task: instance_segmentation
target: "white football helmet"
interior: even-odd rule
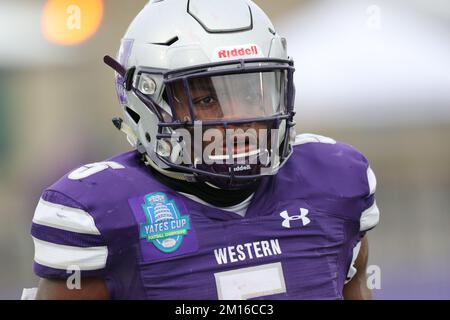
[[[170,177],[189,181],[203,181],[220,188],[237,189],[265,175],[274,175],[291,155],[294,132],[294,106],[293,61],[287,57],[286,40],[278,35],[268,17],[256,4],[249,0],[151,0],[130,25],[122,41],[117,61],[106,55],[105,62],[115,70],[118,96],[125,118],[113,120],[116,126],[127,134],[128,140],[145,158],[147,163],[160,172]],[[223,147],[225,155],[217,151],[205,155],[205,133],[208,129],[215,129],[214,133],[223,133],[228,142],[219,142],[219,149]],[[245,136],[245,130],[257,128],[257,144],[253,150],[248,145],[256,133]],[[235,142],[241,135],[247,146],[243,148],[233,147]],[[195,145],[197,132],[201,136],[199,144]],[[241,129],[240,134],[228,133],[237,129]],[[232,143],[227,140],[230,135]]]

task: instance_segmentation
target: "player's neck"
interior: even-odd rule
[[[170,178],[149,167],[157,180],[175,191],[193,195],[216,207],[230,207],[241,203],[247,199],[256,191],[259,186],[259,181],[244,189],[236,190],[228,190],[218,189],[201,182],[191,183],[193,182],[187,182]]]

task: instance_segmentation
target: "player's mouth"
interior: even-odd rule
[[[232,154],[235,155],[247,153],[251,151],[251,148],[250,144],[248,143],[244,143],[246,144],[234,144],[230,149],[232,150]],[[223,149],[224,154],[229,154],[229,148],[225,145],[224,144]],[[254,148],[252,148],[252,149],[256,149]]]
[[[223,146],[222,155],[219,155],[213,154],[209,156],[210,160],[220,161],[227,160],[231,158],[234,159],[238,159],[250,157],[258,155],[260,151],[257,147],[248,143],[244,143],[246,144],[240,144],[238,145],[236,144],[231,147],[232,151],[231,155],[227,146]]]

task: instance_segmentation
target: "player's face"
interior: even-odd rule
[[[227,79],[201,78],[190,81],[189,87],[194,113],[194,119],[203,121],[249,119],[260,117],[265,114],[264,105],[261,100],[260,88],[248,85],[248,81],[253,80],[250,78],[245,79],[246,83],[229,78]],[[176,119],[181,121],[191,122],[192,118],[189,106],[189,98],[185,93],[185,89],[182,82],[177,82],[172,87],[175,107]],[[240,135],[244,131],[247,135],[252,134],[256,135],[252,141],[258,141],[259,131],[262,129],[268,130],[268,125],[260,122],[251,122],[246,124],[236,125],[229,125],[226,129],[231,130],[242,129]],[[251,139],[247,139],[243,147],[234,146],[234,154],[256,150],[258,143],[254,144],[249,143]],[[225,130],[224,126],[207,127],[203,129],[213,128],[221,132],[223,141],[225,141]]]
[[[192,100],[194,115],[195,120],[207,121],[218,120],[228,120],[257,118],[264,114],[263,106],[261,103],[261,96],[257,89],[253,91],[247,91],[242,87],[238,88],[238,83],[231,84],[232,79],[228,79],[225,82],[224,79],[204,78],[200,78],[189,82],[189,88]],[[192,116],[189,110],[189,101],[182,83],[178,82],[173,85],[176,114],[177,120],[186,121],[191,121]],[[239,89],[230,88],[230,84]]]
[[[200,79],[190,90],[196,119],[205,121],[210,120],[221,119],[224,117],[216,92],[207,79]],[[180,82],[176,82],[173,87],[174,93],[174,100],[177,120],[190,122],[193,119],[189,109],[189,103],[187,95],[185,94],[183,84]]]
[[[239,74],[221,75],[217,76],[192,78],[187,81],[186,88],[182,81],[177,81],[171,84],[172,94],[176,110],[175,119],[182,121],[200,120],[204,122],[218,120],[239,120],[267,118],[285,111],[284,99],[285,87],[285,80],[286,74],[282,71],[275,71],[271,72],[247,73]],[[191,99],[193,108],[193,115],[189,110],[189,99]]]

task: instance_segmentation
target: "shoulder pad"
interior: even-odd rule
[[[31,232],[35,246],[35,257],[34,270],[37,275],[44,278],[66,278],[71,275],[66,270],[73,268],[78,269],[91,276],[102,275],[111,256],[125,246],[131,245],[139,240],[135,235],[135,222],[128,204],[128,199],[141,193],[143,186],[150,191],[156,183],[147,172],[147,168],[138,160],[136,152],[130,152],[108,160],[108,161],[89,164],[76,169],[65,176],[44,191],[35,211]]]
[[[295,172],[295,180],[291,179],[291,183],[296,183],[298,192],[297,196],[308,198],[315,202],[315,206],[324,211],[352,220],[361,221],[361,229],[367,229],[373,227],[378,221],[378,209],[376,205],[374,196],[376,189],[376,178],[365,156],[351,145],[323,136],[311,134],[304,134],[296,136],[293,154],[283,170],[292,176],[292,172]]]

